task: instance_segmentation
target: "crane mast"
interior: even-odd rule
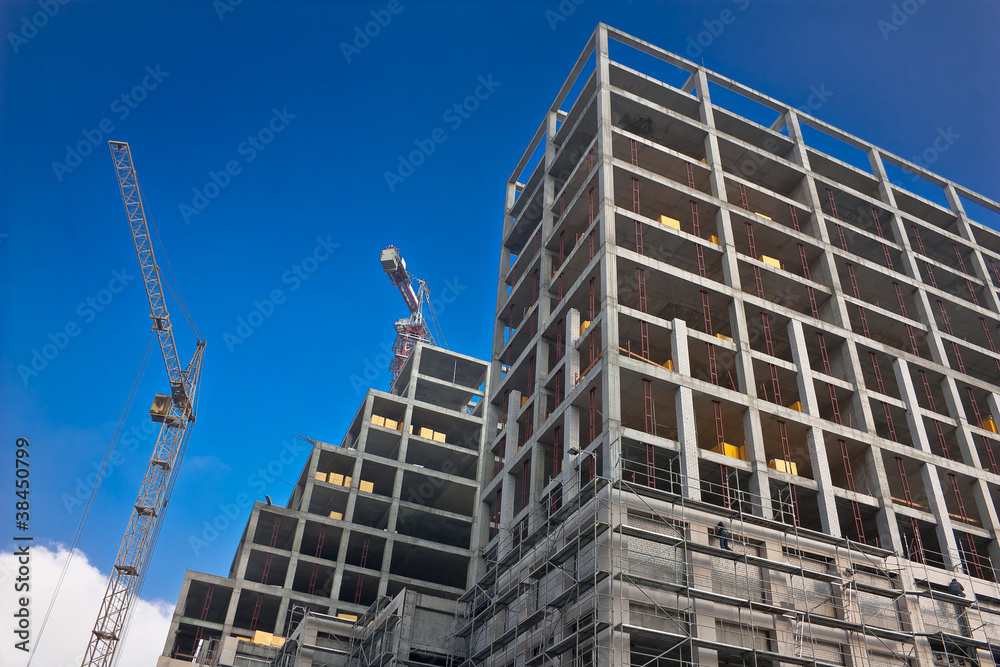
[[[177,461],[189,425],[195,421],[195,399],[200,377],[205,341],[198,340],[194,354],[186,367],[180,366],[158,267],[155,260],[141,196],[128,143],[111,141],[110,147],[127,216],[150,306],[151,329],[156,333],[169,381],[171,395],[156,394],[150,416],[161,425],[99,612],[82,665],[107,667],[112,665],[128,619],[128,612],[148,562],[172,481],[177,473]]]
[[[422,307],[430,292],[425,282],[414,277],[408,271],[404,261],[396,247],[389,246],[381,251],[380,260],[384,271],[392,283],[400,292],[410,312],[410,318],[397,320],[395,324],[397,336],[393,346],[393,358],[390,364],[390,387],[394,383],[406,361],[419,341],[435,343],[434,338],[423,316]],[[413,289],[416,282],[417,290]]]

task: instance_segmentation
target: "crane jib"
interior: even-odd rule
[[[155,400],[151,417],[162,425],[135,502],[82,663],[82,667],[110,667],[128,622],[130,606],[146,573],[155,540],[179,466],[189,424],[195,421],[195,397],[199,382],[205,341],[198,340],[194,354],[185,369],[180,365],[158,269],[153,251],[141,196],[128,144],[123,142],[109,142],[124,205],[149,301],[152,326],[160,346],[171,391],[170,399],[162,406]]]

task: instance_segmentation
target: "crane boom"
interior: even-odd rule
[[[149,561],[152,545],[166,506],[167,495],[178,470],[177,459],[183,448],[188,425],[195,421],[195,399],[200,377],[205,342],[200,340],[188,365],[181,369],[163,293],[163,289],[151,242],[141,197],[128,144],[121,142],[109,142],[128,219],[149,301],[153,330],[157,335],[171,389],[171,396],[157,395],[150,413],[153,420],[162,424],[122,542],[81,667],[111,667],[127,623],[129,609]]]
[[[421,302],[413,287],[414,278],[408,273],[404,260],[394,246],[389,246],[382,251],[380,258],[383,269],[394,286],[398,288],[412,315],[421,313]]]
[[[435,343],[434,337],[423,317],[422,310],[423,303],[429,298],[429,290],[424,282],[414,277],[408,272],[405,262],[396,247],[390,245],[381,251],[380,260],[384,271],[392,283],[400,292],[410,312],[410,318],[398,320],[395,324],[397,336],[393,346],[394,355],[390,365],[390,385],[394,383],[406,361],[418,342],[425,341]],[[419,287],[414,291],[414,282]]]
[[[153,328],[157,336],[173,394],[177,398],[178,392],[186,393],[185,382],[178,358],[157,264],[155,260],[141,196],[128,143],[109,142],[122,197],[148,297]]]

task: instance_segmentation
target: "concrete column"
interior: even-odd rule
[[[921,475],[930,508],[937,521],[936,531],[944,562],[946,567],[955,570],[960,569],[961,561],[952,523],[941,485],[940,477],[936,466],[929,464],[924,464],[921,468]]]
[[[505,433],[504,464],[497,477],[500,477],[499,488],[501,492],[501,498],[498,533],[501,537],[500,544],[505,544],[502,536],[505,530],[510,530],[513,517],[516,513],[514,500],[515,492],[515,484],[512,475],[513,469],[510,464],[517,454],[520,435],[520,427],[517,420],[521,402],[521,391],[513,390],[509,393],[507,409],[507,423],[504,429]],[[504,551],[498,550],[498,557],[503,557]]]
[[[602,341],[601,346],[604,357],[601,387],[602,401],[601,431],[606,434],[602,448],[602,458],[604,462],[604,475],[612,479],[621,478],[621,468],[612,469],[612,465],[621,461],[621,438],[623,430],[621,420],[620,344],[617,291],[617,257],[613,244],[604,244],[600,252],[601,262],[601,280],[604,291],[600,313]],[[606,201],[611,202],[612,198],[606,196]]]
[[[246,529],[245,531],[246,539],[240,542],[236,560],[237,562],[232,576],[242,579],[245,578],[249,555],[253,545],[255,544],[253,538],[256,532],[257,525],[259,521],[259,510],[256,502],[255,505],[251,510]]]
[[[300,507],[308,509],[311,502],[311,497],[314,486],[317,469],[320,453],[320,448],[314,447],[306,464],[307,468],[306,482],[301,501]],[[366,425],[362,424],[362,431],[366,430]]]
[[[173,649],[173,645],[176,639],[176,634],[179,628],[180,622],[180,616],[183,612],[188,600],[191,582],[190,576],[184,576],[179,594],[177,607],[173,615],[168,633],[166,638],[162,655],[169,655]]]
[[[508,403],[506,407],[507,413],[507,421],[504,431],[506,432],[503,455],[504,467],[515,457],[520,436],[520,427],[518,423],[517,418],[520,408],[522,395],[519,390],[511,390],[508,397]]]
[[[722,167],[721,154],[715,129],[714,114],[708,90],[708,82],[706,70],[699,68],[695,75],[697,79],[697,92],[700,103],[700,120],[711,129],[705,141],[706,161],[710,169],[710,183],[712,195],[723,202],[727,202],[724,173]],[[741,290],[741,282],[738,269],[738,263],[730,214],[727,208],[723,204],[716,217],[717,232],[723,253],[722,264],[725,284],[734,288],[737,293]]]
[[[751,406],[744,412],[743,425],[748,460],[752,465],[752,473],[750,481],[750,489],[755,513],[763,517],[771,517],[773,513],[770,488],[770,479],[767,474],[767,462],[764,447],[764,438],[760,422],[760,413],[751,400]],[[747,360],[751,359],[747,353]]]
[[[373,412],[374,397],[373,390],[370,388],[364,400],[362,411],[362,423],[357,442],[355,447],[359,452],[364,452],[367,440],[367,433]],[[314,472],[314,470],[310,470],[310,474]]]
[[[407,398],[412,398],[416,396],[417,376],[424,345],[418,344],[411,355],[411,359],[407,361],[411,368],[411,372],[407,384],[406,390],[397,392]]]
[[[541,240],[539,268],[539,292],[538,325],[539,331],[551,314],[551,300],[546,296],[551,283],[554,265],[553,257],[545,248],[547,240],[551,237],[554,224],[554,217],[552,210],[555,199],[555,178],[549,174],[551,166],[555,159],[558,149],[553,139],[556,133],[558,124],[558,113],[551,110],[547,116],[545,159],[546,168],[543,187],[543,209],[541,223]],[[541,366],[542,357],[548,355],[544,352],[539,352],[539,367],[548,369],[549,365]],[[540,346],[544,351],[547,346]]]
[[[788,325],[788,333],[793,362],[798,366],[797,383],[802,411],[819,419],[819,410],[815,387],[814,375],[810,365],[804,333],[801,322],[793,319]]]
[[[224,636],[231,633],[233,628],[236,613],[242,592],[242,582],[241,582],[234,586],[230,600],[230,603],[225,616],[223,637]]]
[[[376,594],[377,598],[382,597],[387,595],[389,575],[389,569],[391,561],[390,555],[391,551],[388,547],[388,541],[385,549],[383,549],[383,554],[382,561],[379,567],[380,572],[378,585]],[[472,563],[477,559],[473,558],[470,560],[469,573],[472,569]]]
[[[811,174],[811,167],[796,110],[790,108],[786,113],[786,122],[789,136],[795,143],[793,159],[807,171],[808,175],[804,182],[804,188],[800,193],[811,213],[808,220],[801,221],[800,226],[805,232],[818,239],[825,245],[829,245],[831,241],[823,217],[821,201]],[[832,263],[832,255],[828,252],[824,252],[822,258],[823,279],[814,277],[837,291],[841,289],[839,275]],[[842,318],[846,315],[841,302],[834,305],[835,322],[841,326],[850,321]]]
[[[914,447],[929,454],[932,453],[921,413],[921,409],[913,386],[911,373],[905,360],[897,358],[893,363],[893,369],[902,400],[906,405],[906,417],[909,430]]]
[[[395,532],[399,509],[398,499],[402,496],[402,490],[403,469],[397,466],[394,471],[394,475],[392,495],[393,500],[390,506],[387,521],[387,532]],[[397,461],[406,462],[410,435],[409,431],[412,424],[412,405],[408,404],[404,407],[403,427]],[[353,510],[358,495],[354,488],[358,483],[354,482],[349,496],[347,512],[345,512],[345,517],[349,517],[353,520]],[[359,479],[360,468],[356,468],[355,473],[355,480]]]
[[[580,420],[580,409],[570,404],[566,411],[564,443],[567,462],[566,468],[568,476],[565,485],[570,494],[568,497],[572,498],[579,493],[580,483],[580,478],[578,467],[583,464],[584,454],[569,454],[571,448],[578,449],[582,445],[580,434],[581,429]]]
[[[917,258],[909,242],[909,237],[898,214],[890,212],[890,218],[886,220],[880,220],[884,231],[888,226],[889,232],[888,239],[902,246],[903,273],[915,281],[918,285],[918,291],[921,291],[919,287],[923,282],[917,262]],[[891,183],[885,170],[880,153],[876,148],[872,147],[868,152],[869,161],[874,175],[879,179],[879,186],[880,200],[895,210],[897,205]]]
[[[843,378],[854,384],[853,409],[854,414],[860,412],[859,425],[848,422],[848,426],[867,433],[875,433],[875,430],[870,398],[864,381],[864,377],[861,367],[861,363],[856,344],[863,338],[848,332],[848,342],[841,348],[846,353],[848,364],[846,364],[847,377]]]
[[[915,301],[918,313],[918,319],[929,328],[926,339],[932,359],[935,363],[948,367],[950,363],[937,324],[934,308],[936,304],[932,305],[931,298],[924,289],[920,287],[915,294]]]
[[[1000,395],[994,392],[990,392],[987,397],[987,399],[989,414],[995,424],[1000,425]]]
[[[392,655],[408,656],[411,649],[411,643],[414,633],[414,628],[417,606],[414,594],[407,590],[403,599],[390,607],[385,613],[395,616],[399,619],[393,632],[387,633],[386,640],[382,647],[384,651],[392,651]],[[429,644],[434,642],[437,637],[421,637]]]
[[[575,309],[569,309],[566,319],[568,328],[566,340],[565,360],[567,380],[569,380],[567,398],[575,388],[579,379],[579,374],[581,370],[580,354],[577,348],[577,342],[580,337],[581,316],[579,311]]]
[[[697,430],[692,389],[688,386],[679,386],[675,392],[675,408],[678,431],[678,441],[680,448],[680,479],[683,496],[696,500],[701,500]],[[675,371],[679,374],[690,377],[690,364],[686,321],[675,318],[672,322],[671,339],[671,351],[673,358]]]
[[[784,116],[785,125],[788,130],[788,136],[794,143],[794,147],[791,160],[803,167],[807,171],[811,171],[811,167],[806,146],[798,119],[798,112],[794,109],[790,108],[785,111]],[[824,229],[822,234],[812,234],[824,242],[828,242],[828,236]],[[808,184],[812,191],[815,196],[815,184],[810,180]],[[819,200],[814,196],[809,199],[815,201]]]
[[[1000,298],[993,286],[993,282],[990,276],[990,272],[984,257],[979,249],[979,244],[973,232],[960,198],[953,184],[948,182],[944,188],[950,207],[957,217],[958,221],[959,234],[972,244],[971,263],[972,274],[987,286],[985,298],[987,302],[980,305],[994,313],[1000,312]]]
[[[973,497],[983,525],[994,537],[1000,534],[1000,521],[988,483],[982,479],[975,479],[973,487]],[[994,564],[1000,563],[1000,546],[997,539],[991,539],[988,546],[990,562]]]
[[[492,395],[497,391],[502,381],[500,352],[503,348],[504,331],[505,327],[498,317],[495,321],[492,348],[494,355],[491,361],[491,375],[494,386],[490,387],[487,394]],[[498,306],[498,312],[501,308],[500,304],[507,304],[507,287],[505,279],[510,266],[511,251],[502,243],[499,264],[499,274],[497,282],[497,296],[495,302]],[[514,182],[508,182],[506,192],[502,238],[506,239],[513,227],[514,219],[510,212],[515,203],[518,191],[518,185]]]
[[[301,541],[304,531],[306,523],[304,520],[296,520],[296,527],[293,536],[292,543],[290,548],[291,554],[285,586],[288,590],[292,588],[294,573],[297,568],[301,546]]]
[[[689,610],[690,635],[711,642],[716,641],[716,605],[710,601],[692,598]],[[689,579],[694,587],[711,589],[710,583],[714,575],[709,556],[695,552],[689,552]],[[699,646],[692,646],[692,663],[704,667],[717,667],[719,663],[717,651]],[[688,528],[689,532],[688,537],[691,541],[703,544],[709,544],[708,532],[705,525],[693,525]]]
[[[896,553],[905,553],[902,537],[900,533],[896,514],[893,508],[893,503],[887,480],[887,474],[881,452],[877,447],[871,447],[866,454],[869,458],[870,468],[865,471],[867,482],[875,487],[875,495],[881,505],[876,518],[882,548],[890,549]]]
[[[756,386],[753,368],[749,336],[738,266],[739,261],[735,246],[735,233],[730,213],[724,205],[717,215],[717,226],[723,250],[723,271],[726,285],[733,289],[733,302],[727,315],[730,319],[732,336],[737,348],[735,355],[738,390],[752,395]],[[715,131],[714,113],[709,95],[707,76],[704,69],[699,68],[696,74],[701,120],[712,129],[705,142],[707,162],[711,169],[710,180],[713,196],[727,202],[727,196],[718,137]],[[763,440],[758,409],[752,403],[744,414],[743,430],[745,438],[755,456],[762,461]],[[771,503],[768,476],[755,466],[751,479],[751,493],[754,497],[754,503],[763,516],[769,516]]]
[[[903,247],[904,273],[913,280],[916,287],[914,298],[917,314],[916,319],[929,328],[926,339],[932,359],[939,364],[948,365],[947,358],[936,324],[936,319],[919,267],[917,253],[910,244],[909,237],[903,222],[896,213],[892,213],[888,223],[897,243]],[[898,207],[879,149],[871,148],[868,153],[873,172],[880,180],[879,187],[882,201],[894,209]]]
[[[976,480],[974,488],[974,497],[984,528],[990,531],[994,538],[1000,534],[1000,520],[993,499],[988,482],[980,477]],[[992,391],[988,396],[988,407],[994,423],[1000,424],[1000,395]],[[997,539],[992,539],[989,544],[989,556],[993,564],[1000,564],[1000,546]]]
[[[349,541],[352,534],[348,524],[345,524],[344,530],[341,533],[340,539],[334,572],[331,583],[330,599],[333,604],[339,605],[339,595],[343,581],[344,569]],[[386,545],[384,552],[384,557],[391,556],[392,546],[392,540],[388,539]],[[332,609],[330,613],[335,613]]]
[[[870,407],[864,385],[855,343],[859,339],[852,332],[847,303],[843,298],[843,291],[833,252],[830,246],[831,240],[828,233],[819,193],[812,175],[804,140],[795,109],[789,109],[786,119],[790,137],[797,144],[796,154],[800,162],[809,174],[805,180],[805,186],[802,193],[811,211],[808,230],[827,247],[821,258],[821,275],[814,278],[828,285],[834,292],[828,302],[829,314],[833,323],[845,329],[848,342],[846,349],[850,370],[850,380],[855,386],[854,407],[861,410],[861,424],[854,426],[860,430],[870,430],[873,423]]]
[[[817,503],[823,532],[836,537],[841,537],[839,518],[836,507],[832,480],[827,455],[823,430],[817,426],[813,426],[807,433],[806,440],[812,466],[813,476],[818,485]],[[789,339],[793,360],[800,370],[797,376],[800,398],[805,412],[815,419],[819,419],[819,412],[803,329],[800,321],[792,319],[788,328]]]
[[[940,386],[945,398],[947,409],[947,414],[955,420],[957,428],[955,432],[961,454],[962,460],[975,468],[988,468],[988,462],[982,462],[975,443],[974,436],[966,425],[967,419],[956,381],[952,375],[944,378]]]
[[[569,309],[563,323],[564,359],[564,366],[562,395],[564,403],[576,385],[576,376],[579,371],[579,355],[571,355],[575,350],[574,342],[579,331],[580,315],[576,309]]]

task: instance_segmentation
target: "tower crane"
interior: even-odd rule
[[[410,317],[395,321],[397,336],[393,346],[393,356],[390,366],[391,377],[390,386],[394,383],[407,360],[418,342],[428,342],[438,345],[422,312],[423,304],[427,303],[432,323],[438,331],[438,337],[444,342],[430,300],[430,290],[425,282],[413,276],[408,270],[399,250],[392,244],[381,251],[380,260],[384,271],[392,283],[400,292],[410,312]]]
[[[171,394],[155,394],[150,414],[152,420],[160,424],[160,430],[143,479],[81,666],[111,666],[128,621],[129,609],[149,562],[152,546],[165,510],[169,492],[179,468],[178,456],[190,434],[188,427],[196,420],[196,394],[199,384],[205,341],[198,339],[194,353],[186,367],[181,367],[165,302],[159,267],[155,259],[141,195],[128,143],[111,141],[110,147],[124,205],[150,306],[150,315],[167,373]]]

